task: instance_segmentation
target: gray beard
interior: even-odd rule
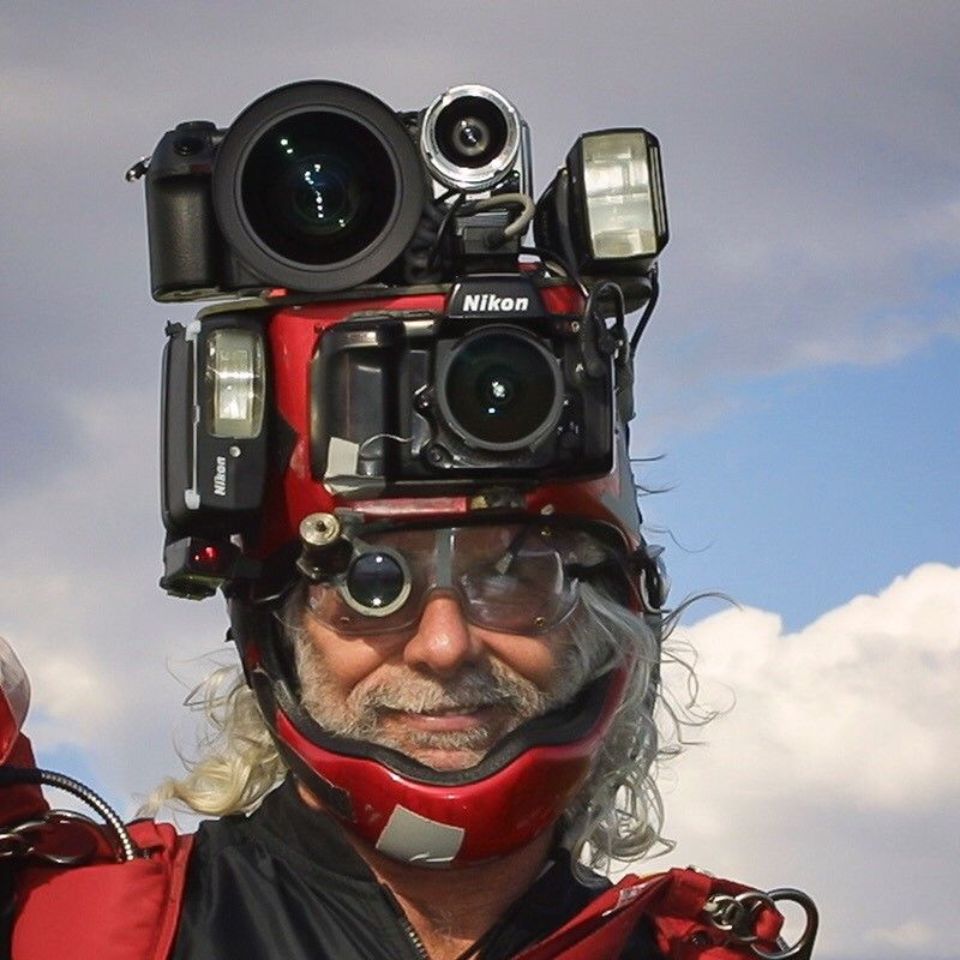
[[[577,657],[560,654],[554,687],[546,692],[496,659],[469,666],[451,680],[439,680],[400,666],[379,669],[377,681],[367,686],[359,684],[344,700],[330,679],[322,654],[305,631],[298,631],[296,650],[302,704],[311,717],[329,733],[395,749],[409,755],[412,749],[419,751],[461,751],[473,755],[474,766],[505,736],[525,722],[571,700],[586,680],[585,664]],[[461,731],[404,730],[401,738],[383,721],[391,712],[425,714],[444,711],[469,712],[486,707],[497,707],[501,720],[494,727],[484,724]],[[431,766],[429,758],[413,756]]]

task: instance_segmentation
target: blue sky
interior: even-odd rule
[[[789,628],[798,628],[853,595],[877,592],[897,575],[931,559],[960,566],[960,442],[960,342],[945,337],[894,364],[864,366],[842,365],[729,384],[736,408],[712,428],[663,441],[663,461],[640,468],[653,485],[671,489],[643,502],[649,526],[668,529],[677,543],[668,543],[671,570],[678,592],[717,588],[744,604],[780,612]]]
[[[188,319],[193,308],[156,305],[149,298],[142,188],[123,183],[122,172],[179,120],[208,117],[224,125],[264,90],[307,76],[338,79],[367,88],[398,109],[418,109],[451,85],[477,80],[514,100],[532,128],[537,189],[543,189],[580,132],[610,126],[645,125],[661,138],[672,232],[662,260],[662,299],[639,352],[633,447],[644,483],[669,490],[643,501],[651,539],[666,543],[675,600],[704,589],[722,591],[742,604],[740,611],[706,601],[693,607],[677,636],[697,646],[705,698],[737,707],[697,736],[704,741],[663,771],[669,829],[679,842],[671,863],[696,863],[747,882],[809,887],[824,912],[821,960],[960,960],[960,950],[940,932],[957,879],[960,754],[955,740],[960,682],[960,390],[960,127],[958,116],[960,8],[955,2],[707,0],[572,2],[358,0],[350,5],[169,2],[160,12],[114,0],[9,6],[0,17],[0,217],[0,293],[4,306],[0,360],[0,628],[30,672],[35,696],[28,728],[44,762],[92,782],[128,813],[158,779],[179,767],[173,739],[189,753],[197,725],[180,704],[215,652],[228,660],[220,602],[184,603],[161,595],[157,465],[159,366],[165,321]]]

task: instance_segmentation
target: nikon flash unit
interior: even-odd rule
[[[164,522],[168,530],[183,530],[210,535],[234,532],[243,525],[244,518],[259,508],[263,497],[268,453],[267,406],[267,354],[261,322],[240,312],[221,314],[183,325],[169,324],[163,367],[162,453],[163,465],[162,504]]]
[[[565,164],[538,202],[535,223],[535,235],[539,246],[562,252],[584,278],[621,278],[640,277],[650,273],[669,239],[659,142],[652,134],[640,128],[621,128],[582,134],[568,154]]]

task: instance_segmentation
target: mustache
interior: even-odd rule
[[[468,712],[490,707],[501,706],[529,716],[541,712],[546,708],[548,697],[533,684],[495,663],[483,668],[471,670],[449,680],[441,680],[400,669],[394,675],[379,676],[375,684],[355,689],[348,697],[348,707],[360,715],[390,711],[426,714],[444,712]]]

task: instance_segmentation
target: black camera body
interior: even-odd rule
[[[526,124],[501,95],[477,85],[453,89],[424,111],[396,113],[370,94],[344,84],[313,80],[280,88],[255,101],[226,129],[207,121],[185,121],[162,137],[146,166],[146,200],[152,293],[160,301],[189,301],[257,293],[277,287],[321,296],[367,283],[402,284],[411,280],[403,255],[418,263],[417,230],[426,230],[424,246],[433,260],[423,278],[442,281],[444,261],[457,260],[449,269],[494,268],[515,259],[519,241],[503,242],[502,231],[511,218],[503,209],[457,213],[443,240],[456,253],[442,258],[430,235],[447,211],[437,196],[457,192],[470,196],[530,190],[529,136]],[[486,241],[495,234],[500,240],[497,250]]]
[[[558,315],[545,310],[537,285],[521,275],[468,278],[454,285],[444,314],[392,311],[349,319],[324,332],[310,366],[311,428],[311,468],[315,479],[342,495],[424,495],[501,484],[524,488],[551,478],[601,476],[612,470],[614,435],[614,372],[610,357],[595,368],[585,363],[583,319],[580,314]]]
[[[401,119],[375,96],[345,84],[311,81],[278,88],[249,105],[228,129],[203,121],[186,122],[163,136],[145,171],[152,292],[158,300],[194,300],[279,287],[317,294],[344,289],[371,279],[395,261],[407,246],[420,220],[426,194],[426,176],[416,147]]]
[[[233,255],[220,230],[214,210],[211,182],[216,154],[225,132],[210,121],[188,121],[164,135],[154,151],[146,175],[146,193],[149,257],[153,297],[160,301],[193,300],[219,297],[226,291],[257,290],[263,286],[263,279],[256,276]]]

